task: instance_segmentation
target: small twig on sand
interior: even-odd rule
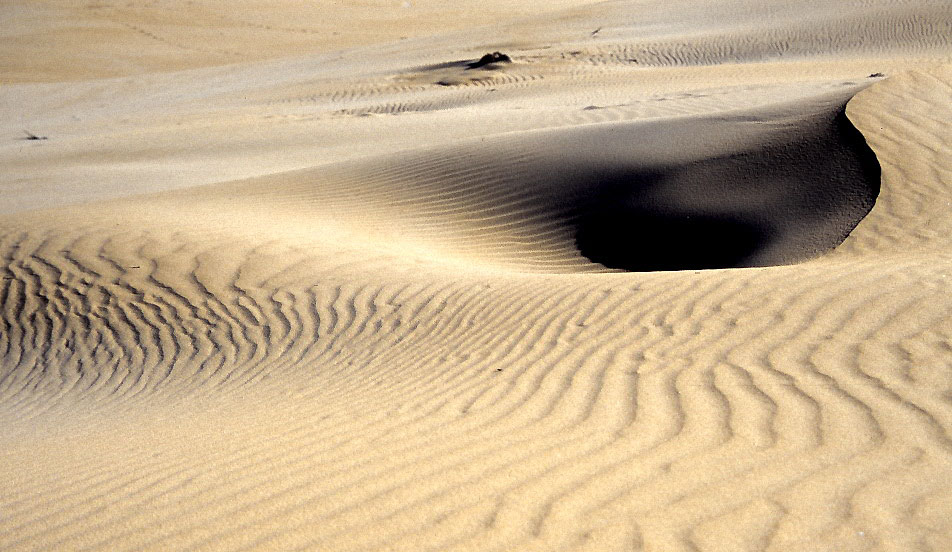
[[[26,130],[22,130],[26,135],[26,140],[46,140],[49,139],[45,136],[39,136],[32,133]]]

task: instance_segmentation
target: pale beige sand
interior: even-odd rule
[[[318,13],[311,2],[241,2],[62,3],[4,2],[0,106],[0,550],[951,550],[952,532],[952,12],[945,1],[649,1],[525,3],[509,14],[503,2],[338,2]],[[590,260],[638,262],[663,255],[689,271],[619,272]],[[515,59],[496,70],[466,70],[460,63],[498,49]],[[711,249],[733,260],[753,268],[695,270]],[[751,226],[770,238],[742,249]],[[23,129],[49,139],[24,141]]]

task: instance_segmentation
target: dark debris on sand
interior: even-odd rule
[[[489,65],[501,63],[511,63],[511,58],[507,55],[497,51],[492,53],[487,53],[478,60],[467,64],[467,69],[475,69],[485,67]]]

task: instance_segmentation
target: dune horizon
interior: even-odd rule
[[[945,0],[758,1],[562,0],[550,2],[221,0],[147,2],[16,0],[0,5],[0,524],[0,550],[631,551],[952,551],[952,11]]]

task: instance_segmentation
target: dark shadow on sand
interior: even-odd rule
[[[669,271],[691,269],[708,269],[743,266],[770,238],[770,230],[749,222],[723,215],[693,214],[676,215],[632,210],[627,212],[604,213],[580,226],[576,239],[581,252],[590,259],[611,268],[619,268],[630,271]]]
[[[810,129],[793,129],[794,140],[774,142],[752,149],[684,164],[641,166],[634,170],[590,170],[590,182],[577,187],[592,192],[575,213],[576,244],[582,255],[607,267],[632,271],[647,271],[731,268],[788,264],[823,254],[840,244],[873,206],[880,190],[880,166],[872,150],[842,111],[811,121]]]

